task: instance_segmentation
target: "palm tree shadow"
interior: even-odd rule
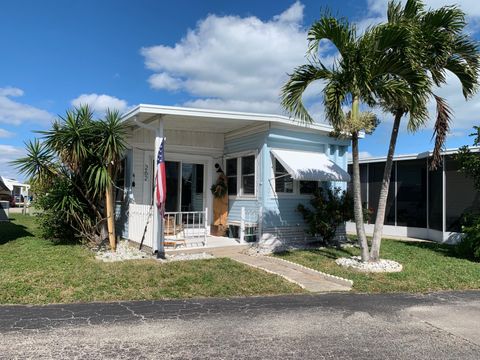
[[[354,253],[348,250],[350,249],[346,249],[339,247],[335,247],[331,247],[309,248],[302,249],[302,251],[310,253],[319,256],[335,260],[336,259],[342,256],[349,257],[355,254],[352,254]],[[285,254],[289,254],[291,252],[290,250],[286,250],[279,253],[279,255]]]
[[[405,245],[415,247],[420,249],[424,249],[432,251],[442,255],[446,257],[451,257],[460,259],[473,260],[469,258],[460,254],[457,250],[457,246],[449,244],[443,244],[432,242],[405,242]]]
[[[7,221],[5,222],[0,222],[0,245],[2,245],[20,238],[30,236],[34,235],[29,231],[27,227],[23,225],[20,225],[11,221]]]

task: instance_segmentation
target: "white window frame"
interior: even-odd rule
[[[227,160],[237,158],[237,191],[236,195],[230,194],[228,199],[241,200],[241,199],[248,200],[253,200],[257,199],[258,179],[259,174],[258,159],[258,151],[247,151],[229,154],[224,156],[224,168],[226,172],[226,166]],[[242,181],[242,163],[241,158],[249,156],[254,156],[254,194],[243,194]]]

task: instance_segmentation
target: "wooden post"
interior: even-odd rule
[[[110,247],[112,251],[116,251],[116,241],[114,223],[113,199],[113,193],[112,184],[109,182],[107,186],[105,199],[106,205],[107,227],[108,231],[109,241]],[[108,174],[111,179],[112,172],[111,163],[108,166]]]
[[[164,240],[164,219],[162,213],[154,201],[153,226],[153,233],[154,237],[153,246],[153,251],[157,253],[157,258],[165,259]],[[156,174],[157,168],[157,158],[159,149],[162,141],[164,141],[164,121],[161,117],[157,122],[155,142],[154,155],[154,161],[155,167],[154,171]],[[155,196],[156,190],[156,181],[155,182],[154,191],[152,196]],[[154,176],[154,181],[156,178]],[[165,151],[165,145],[164,148]]]

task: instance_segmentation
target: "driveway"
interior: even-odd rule
[[[85,359],[118,358],[159,359],[163,358],[194,359],[212,358],[293,359],[387,359],[480,359],[480,291],[439,293],[423,295],[385,294],[371,295],[336,293],[292,296],[145,302],[99,303],[39,306],[0,306],[0,358],[81,358]]]

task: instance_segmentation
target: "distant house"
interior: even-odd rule
[[[8,190],[10,195],[14,197],[16,203],[20,203],[23,196],[24,199],[25,198],[29,196],[30,185],[28,184],[22,183],[14,179],[1,176],[0,177],[2,182]]]
[[[458,165],[453,156],[459,149],[450,149],[442,152],[442,162],[436,171],[429,171],[429,162],[431,158],[431,153],[427,152],[416,154],[395,156],[386,208],[386,214],[383,231],[384,235],[397,236],[405,236],[433,240],[439,242],[457,242],[460,236],[462,215],[467,213],[480,211],[480,193],[474,188],[472,179],[468,178],[458,170]],[[372,234],[376,215],[376,209],[385,163],[385,157],[372,157],[360,159],[361,194],[364,205],[372,211],[371,222],[366,225],[367,234]],[[355,228],[354,223],[347,223],[347,231],[354,232]],[[470,151],[480,153],[480,147],[473,147]],[[351,164],[348,169],[351,173]]]
[[[11,196],[11,192],[10,190],[4,182],[2,177],[0,175],[0,198],[2,201],[4,197],[7,196]]]
[[[129,148],[126,154],[123,173],[117,186],[117,212],[119,231],[124,237],[154,247],[152,223],[152,197],[155,180],[155,161],[154,146],[159,127],[164,127],[167,191],[165,235],[169,239],[187,239],[187,243],[196,237],[202,240],[210,235],[214,212],[214,200],[210,189],[218,177],[218,166],[223,170],[228,181],[228,236],[239,241],[267,241],[284,243],[294,241],[308,241],[302,216],[296,210],[298,203],[308,203],[315,188],[337,186],[345,189],[350,177],[347,171],[347,153],[349,141],[329,137],[332,127],[319,123],[308,125],[284,116],[151,105],[139,105],[124,115],[123,120],[128,127],[128,140]]]

